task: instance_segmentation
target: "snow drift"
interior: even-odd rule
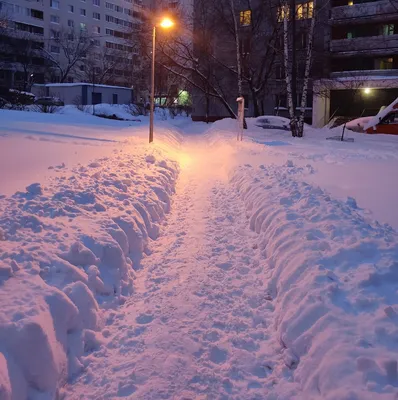
[[[68,171],[61,171],[57,177],[46,183],[33,183],[23,192],[17,192],[13,196],[0,198],[0,303],[2,307],[0,311],[0,398],[17,400],[55,398],[59,385],[85,368],[84,356],[96,349],[101,343],[95,332],[103,326],[102,308],[122,303],[134,290],[135,269],[140,268],[140,261],[147,251],[149,241],[158,238],[160,223],[168,212],[178,173],[178,165],[174,160],[171,147],[179,141],[178,134],[167,133],[166,144],[148,147],[136,139],[125,143],[123,148],[116,148],[112,156],[98,159],[86,166],[80,166]]]
[[[274,328],[284,355],[286,367],[292,371],[293,382],[282,387],[280,392],[289,393],[286,398],[292,398],[299,393],[305,398],[340,399],[392,399],[398,385],[397,362],[397,349],[398,293],[396,289],[398,280],[398,235],[393,229],[370,220],[363,216],[354,199],[350,198],[345,202],[332,199],[326,192],[295,178],[305,172],[305,168],[295,166],[291,160],[283,166],[262,166],[255,168],[247,165],[238,168],[231,178],[245,203],[251,229],[259,234],[259,245],[270,274],[267,297],[274,302],[275,312]]]

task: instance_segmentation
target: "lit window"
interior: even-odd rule
[[[81,31],[85,31],[86,29],[86,24],[84,23],[80,23],[80,29]]]
[[[312,1],[296,5],[296,19],[300,20],[301,19],[308,19],[313,17],[313,3]]]
[[[60,22],[60,17],[55,15],[50,15],[50,22],[55,24],[59,24]]]
[[[282,22],[286,19],[290,19],[289,18],[290,11],[288,6],[286,5],[282,5],[284,6],[278,7],[278,22]]]
[[[347,39],[352,39],[353,37],[353,33],[351,32],[347,32]]]
[[[353,6],[354,4],[353,0],[349,0],[348,2],[348,6]]]
[[[240,25],[243,26],[247,26],[251,25],[251,10],[245,10],[240,12]]]
[[[380,69],[385,70],[389,69],[393,69],[393,58],[391,57],[387,58],[384,58],[380,59]]]
[[[394,35],[394,24],[385,24],[387,25],[383,25],[383,35],[387,36],[390,35]]]

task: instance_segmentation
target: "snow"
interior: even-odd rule
[[[34,84],[34,86],[43,87],[66,87],[83,86],[87,86],[92,87],[93,85],[89,83],[80,82],[75,82],[73,83],[60,83],[40,84]],[[124,89],[131,90],[131,88],[120,86],[115,86],[99,84],[95,84],[95,87],[102,88],[111,88]]]
[[[366,130],[370,128],[373,128],[385,117],[393,110],[398,108],[398,97],[396,100],[391,103],[391,104],[380,111],[374,118],[370,119],[366,125],[364,127],[365,131]]]
[[[359,131],[363,131],[365,127],[373,117],[361,117],[348,122],[346,125],[347,128],[352,130],[359,129]]]
[[[66,106],[59,115],[4,111],[0,113],[0,172],[0,193],[0,249],[0,399],[157,399],[161,398],[256,399],[394,399],[398,394],[396,326],[398,312],[397,271],[398,249],[397,189],[393,172],[398,166],[398,137],[345,132],[354,143],[327,141],[326,137],[341,134],[342,128],[316,130],[306,125],[304,139],[292,138],[287,130],[258,128],[256,119],[249,119],[243,142],[236,142],[237,121],[227,119],[213,124],[193,123],[183,118],[155,123],[155,144],[147,144],[147,117],[140,122],[106,120]],[[272,125],[284,126],[285,120],[273,117]],[[23,173],[19,181],[13,167]]]

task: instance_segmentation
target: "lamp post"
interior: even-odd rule
[[[155,68],[156,46],[156,24],[153,28],[152,43],[152,58],[151,81],[151,88],[150,111],[150,116],[149,139],[149,143],[152,143],[154,138],[154,106],[155,98],[154,100],[155,94]],[[169,29],[174,26],[174,22],[169,18],[165,17],[160,22],[159,26],[164,29]]]

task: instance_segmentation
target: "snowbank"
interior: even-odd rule
[[[158,144],[149,146],[138,137],[125,141],[123,147],[114,148],[112,155],[97,159],[86,166],[80,165],[69,170],[61,169],[58,175],[47,182],[30,184],[25,190],[8,197],[0,197],[0,343],[0,398],[18,400],[56,398],[58,386],[85,368],[85,357],[101,344],[95,332],[103,326],[102,308],[122,303],[134,290],[135,269],[140,268],[140,260],[147,253],[148,243],[158,237],[160,224],[169,210],[179,169],[172,149],[179,143],[179,134],[164,128],[165,134],[158,134]]]
[[[332,199],[326,192],[295,178],[306,173],[305,167],[298,167],[290,160],[283,166],[262,166],[255,168],[248,165],[240,167],[235,171],[231,178],[246,205],[251,229],[259,234],[258,242],[270,275],[266,298],[274,303],[275,311],[274,328],[284,355],[285,365],[292,375],[292,382],[288,385],[284,379],[281,387],[275,390],[281,393],[291,393],[285,398],[291,398],[300,393],[300,398],[345,399],[392,399],[398,385],[397,350],[398,293],[396,287],[398,280],[398,234],[391,228],[368,220],[359,213],[355,200],[350,198],[345,202]]]

